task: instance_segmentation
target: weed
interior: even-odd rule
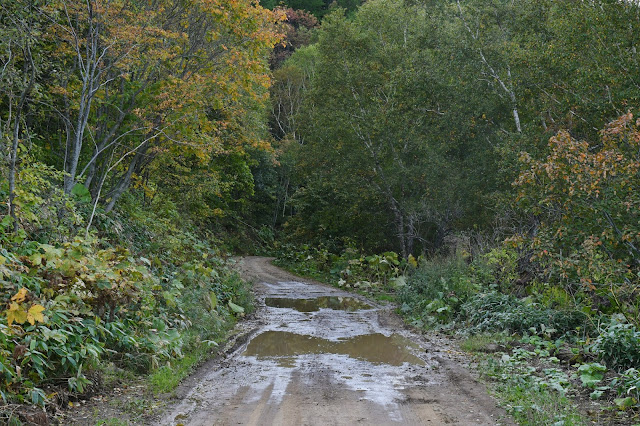
[[[640,333],[634,325],[623,322],[620,316],[613,316],[610,324],[603,328],[595,341],[593,348],[594,352],[611,367],[620,371],[636,367],[640,364]]]
[[[154,393],[165,393],[174,390],[184,378],[188,376],[193,370],[193,368],[203,361],[209,354],[209,346],[203,343],[192,352],[183,357],[165,365],[155,370],[148,378]]]
[[[401,287],[398,296],[400,311],[414,325],[421,327],[427,326],[432,327],[438,324],[445,324],[451,322],[456,318],[461,306],[471,295],[476,293],[479,288],[471,267],[460,257],[442,258],[423,261],[409,278],[406,286]]]
[[[579,330],[585,330],[585,324],[589,324],[588,317],[583,312],[576,310],[567,310],[547,309],[535,303],[519,300],[512,296],[496,292],[491,292],[476,295],[463,305],[461,314],[467,321],[470,326],[468,332],[481,332],[502,331],[523,334],[533,329],[553,330],[553,335],[561,335],[565,333],[575,333]]]
[[[527,361],[536,356],[535,352],[527,351],[523,349],[515,349],[512,355],[503,355],[500,361],[488,356],[480,365],[481,371],[488,377],[494,380],[493,390],[508,413],[512,415],[518,424],[527,425],[553,424],[572,425],[586,424],[586,420],[581,415],[567,394],[570,386],[569,376],[562,370],[555,368],[546,368],[540,369],[530,366]]]
[[[512,340],[512,339],[503,334],[474,334],[476,335],[471,335],[465,338],[460,345],[461,349],[467,352],[495,352],[494,347],[497,349],[496,345],[505,344]]]

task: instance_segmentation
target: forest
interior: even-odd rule
[[[501,359],[483,355],[483,372],[520,424],[583,424],[575,411],[553,414],[557,407],[581,395],[601,403],[614,420],[637,421],[640,410],[640,48],[640,5],[612,0],[290,0],[284,2],[236,0],[18,0],[0,3],[0,397],[0,419],[9,420],[17,408],[28,403],[51,415],[120,370],[147,376],[156,392],[172,388],[223,341],[228,330],[255,308],[249,286],[233,271],[234,255],[266,254],[291,271],[398,304],[397,311],[413,327],[460,336],[469,352],[479,353],[496,344],[512,350]],[[527,370],[533,361],[549,368]]]

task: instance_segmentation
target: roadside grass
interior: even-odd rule
[[[460,343],[461,349],[469,353],[477,360],[476,368],[481,377],[487,384],[490,391],[516,423],[523,425],[559,425],[566,426],[592,424],[591,420],[581,413],[571,395],[578,392],[570,376],[560,367],[558,358],[548,356],[543,352],[532,351],[522,348],[511,349],[512,344],[517,346],[518,342],[503,334],[477,334],[468,337]]]
[[[187,354],[182,358],[174,361],[169,365],[164,365],[153,371],[149,378],[149,383],[154,394],[165,393],[171,392],[177,388],[181,381],[190,375],[195,369],[199,365],[210,357],[210,349],[208,345],[202,344],[191,352]]]
[[[559,370],[551,369],[546,370],[532,367],[530,361],[538,360],[534,352],[518,349],[511,351],[512,344],[517,344],[512,336],[508,336],[503,333],[484,333],[470,335],[460,342],[459,347],[477,360],[476,368],[481,377],[487,384],[491,392],[500,404],[517,423],[523,425],[580,425],[590,423],[580,413],[566,394],[570,381]],[[543,375],[541,371],[553,372],[549,376]]]
[[[513,380],[507,380],[492,386],[493,395],[500,401],[502,406],[513,418],[518,424],[535,426],[544,425],[558,425],[567,426],[593,424],[590,420],[580,413],[576,406],[570,398],[550,389],[543,389],[533,386],[526,380],[514,376]]]
[[[512,338],[503,334],[474,334],[476,335],[471,335],[464,339],[460,344],[461,349],[466,352],[496,352],[499,347],[498,345],[506,345],[512,341]]]

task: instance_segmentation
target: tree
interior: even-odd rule
[[[244,1],[188,2],[167,0],[154,3],[136,3],[124,8],[119,2],[54,3],[46,11],[51,18],[53,36],[60,46],[55,56],[61,69],[50,90],[58,95],[57,108],[66,141],[60,152],[66,174],[64,189],[68,194],[79,181],[91,190],[95,207],[101,198],[105,200],[104,209],[109,212],[134,179],[155,159],[189,150],[206,163],[211,155],[228,150],[242,149],[243,144],[264,145],[256,134],[257,121],[265,102],[269,82],[264,57],[279,39],[275,24],[279,16]]]
[[[640,121],[634,119],[633,114],[627,113],[607,125],[600,133],[600,143],[594,144],[573,138],[567,131],[561,131],[549,141],[550,152],[544,160],[537,161],[523,153],[522,160],[526,168],[515,183],[521,205],[539,217],[540,225],[535,235],[527,239],[537,259],[541,261],[555,282],[562,283],[569,292],[594,292],[611,300],[621,310],[626,302],[633,301],[640,267],[640,233],[639,225],[640,197],[635,189],[640,175]]]
[[[295,10],[291,8],[282,9],[279,8],[275,11],[285,14],[286,18],[281,24],[283,27],[282,33],[284,34],[283,40],[275,46],[270,59],[270,64],[272,69],[276,69],[280,67],[285,60],[298,48],[308,45],[311,41],[312,30],[318,26],[318,21],[316,17],[302,10]]]
[[[424,42],[426,15],[424,10],[392,1],[375,1],[363,6],[352,23],[337,13],[326,17],[319,35],[317,64],[313,71],[312,88],[305,98],[302,116],[305,124],[302,131],[299,168],[305,182],[293,197],[301,215],[311,214],[316,220],[305,217],[301,220],[310,225],[317,222],[316,232],[338,236],[361,227],[368,230],[380,227],[397,239],[395,245],[405,257],[415,250],[417,241],[424,249],[434,249],[439,245],[460,213],[459,205],[448,190],[457,180],[459,159],[455,149],[440,132],[444,113],[442,109],[444,90],[433,77],[434,62]],[[364,218],[363,205],[380,213]],[[317,198],[327,198],[323,203]]]
[[[16,182],[21,144],[32,137],[26,119],[40,72],[39,64],[41,60],[37,47],[37,37],[41,30],[41,23],[34,11],[38,4],[34,1],[21,1],[10,4],[0,6],[0,105],[2,109],[0,113],[0,153],[4,157],[2,163],[8,163],[8,212],[13,222],[13,232],[17,233],[19,225],[16,204]]]

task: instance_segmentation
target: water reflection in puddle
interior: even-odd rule
[[[370,362],[376,364],[386,364],[398,366],[406,362],[419,365],[425,365],[424,361],[411,353],[410,348],[418,347],[407,339],[399,335],[394,334],[388,337],[381,334],[375,334],[361,335],[332,341],[316,337],[281,331],[267,331],[252,339],[243,355],[248,356],[254,356],[259,359],[270,358],[277,358],[284,362],[286,366],[291,366],[292,357],[308,354],[335,354],[346,355],[353,358]]]
[[[266,297],[265,302],[266,306],[280,308],[291,308],[301,312],[313,312],[323,308],[338,310],[354,311],[362,309],[371,309],[371,306],[357,299],[348,297],[326,296],[310,299],[280,298]]]

